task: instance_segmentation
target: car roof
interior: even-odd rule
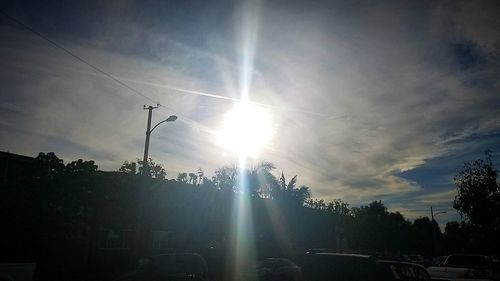
[[[487,257],[489,256],[478,254],[462,254],[458,253],[460,254],[451,254],[447,256],[460,256],[475,257]]]
[[[309,252],[306,254],[310,255],[314,255],[329,256],[347,257],[360,258],[364,258],[369,259],[367,258],[372,258],[372,256],[366,255],[357,254],[341,253],[320,252]]]

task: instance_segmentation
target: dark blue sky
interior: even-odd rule
[[[493,150],[495,164],[499,162],[500,133],[500,33],[499,11],[496,1],[286,1],[122,1],[19,1],[1,4],[1,9],[147,96],[165,106],[155,111],[154,122],[172,114],[179,114],[179,121],[157,129],[151,143],[151,156],[166,166],[169,177],[201,167],[209,174],[217,167],[237,162],[237,157],[215,140],[227,111],[234,103],[224,98],[239,98],[247,88],[250,100],[265,104],[272,116],[275,133],[271,143],[250,161],[271,161],[288,175],[299,174],[299,184],[310,185],[314,197],[329,200],[340,197],[356,206],[380,199],[411,218],[427,214],[430,204],[441,210],[450,211],[454,193],[452,178],[464,163],[482,157],[485,150]],[[102,169],[116,170],[122,162],[140,157],[142,151],[145,117],[142,105],[152,102],[121,86],[2,16],[0,20],[1,98],[0,149],[33,156],[40,151],[54,151],[67,161],[79,158],[96,160]],[[448,212],[442,220],[457,219],[456,213]]]

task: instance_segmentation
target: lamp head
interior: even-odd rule
[[[165,120],[168,122],[172,122],[176,121],[178,117],[176,115],[172,115],[170,116]]]

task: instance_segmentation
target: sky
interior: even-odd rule
[[[277,166],[276,175],[282,172],[289,178],[298,174],[298,183],[310,187],[314,198],[328,200],[340,198],[354,206],[381,199],[392,211],[399,211],[410,219],[429,215],[431,204],[436,212],[447,211],[436,218],[440,223],[461,218],[451,207],[456,191],[452,180],[465,163],[483,157],[486,150],[492,150],[494,163],[500,167],[500,9],[498,1],[312,1],[279,0],[104,1],[2,1],[0,21],[0,133],[0,150],[31,156],[52,150],[67,162],[78,159],[95,160],[101,170],[117,170],[124,161],[142,157],[147,114],[142,105],[162,104],[153,114],[154,124],[173,114],[179,117],[177,122],[160,125],[151,136],[150,157],[165,166],[168,178],[175,178],[178,172],[190,172],[202,168],[208,176],[218,167],[238,163],[238,156],[217,144],[216,137],[226,114],[242,96],[261,105],[272,115],[273,138],[269,143],[249,160],[251,164],[269,160]],[[5,13],[129,86],[121,85],[6,17]]]

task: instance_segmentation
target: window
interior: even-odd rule
[[[102,229],[100,237],[100,249],[129,249],[131,245],[133,236],[133,231],[129,230],[122,230],[106,229]]]

